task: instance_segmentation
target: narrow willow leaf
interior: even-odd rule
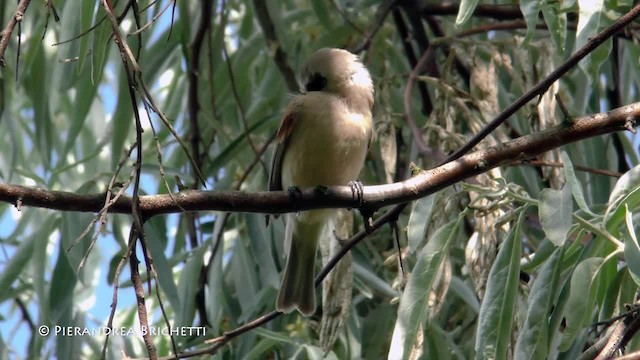
[[[634,211],[640,203],[640,164],[627,172],[620,177],[614,187],[609,197],[608,206],[604,216],[606,223],[606,228],[615,230],[624,221],[625,215],[625,206]]]
[[[213,258],[209,260],[208,277],[207,286],[205,290],[206,309],[208,320],[212,325],[213,331],[219,331],[220,319],[223,313],[225,285],[224,279],[225,275],[223,264],[224,249],[223,236],[224,226],[229,213],[216,213],[215,223],[212,232],[212,237],[213,241],[221,240],[216,246],[212,245],[211,248]]]
[[[280,285],[280,277],[275,262],[274,258],[269,248],[269,243],[267,242],[266,229],[264,225],[264,216],[261,214],[245,214],[245,218],[251,246],[251,250],[254,258],[260,267],[259,275],[262,283],[270,286],[277,290]]]
[[[579,331],[583,328],[585,316],[591,312],[594,298],[591,286],[598,271],[603,262],[603,258],[589,258],[578,264],[572,275],[570,287],[570,294],[567,304],[565,317],[566,321],[566,326],[561,344],[559,348],[560,351],[565,351],[569,349],[578,335]]]
[[[331,19],[327,6],[330,2],[320,1],[311,1],[311,5],[319,21],[326,30],[331,30],[332,26]]]
[[[522,211],[515,226],[508,234],[500,249],[489,274],[486,291],[480,309],[475,347],[476,359],[506,359],[508,349],[511,337],[513,318],[515,307],[520,269],[522,223],[524,219],[524,211]]]
[[[605,0],[578,0],[579,12],[576,42],[576,49],[585,45],[596,34],[611,24],[612,20],[606,16],[607,9]],[[592,81],[596,81],[600,67],[608,58],[612,48],[612,42],[609,38],[601,45],[583,59],[579,64],[580,67],[583,71]]]
[[[329,354],[325,354],[321,348],[315,346],[309,345],[303,345],[306,351],[307,357],[307,359],[314,360],[337,360],[337,359],[336,355],[332,352],[327,353]]]
[[[432,214],[434,201],[435,201],[437,193],[424,197],[414,202],[407,227],[408,246],[411,253],[415,252],[423,242],[425,235],[426,229]]]
[[[83,32],[87,31],[91,26],[94,11],[96,4],[95,2],[82,2],[81,4],[80,19],[82,33]],[[78,56],[76,71],[76,75],[79,75],[82,71],[84,63],[88,54],[89,41],[90,37],[88,36],[83,36],[79,38],[80,44],[80,50]]]
[[[564,168],[564,172],[567,183],[570,185],[571,191],[576,202],[580,209],[593,216],[598,216],[592,212],[586,202],[583,192],[582,185],[580,181],[577,177],[575,173],[573,165],[569,156],[566,151],[561,151],[561,157],[563,162]]]
[[[572,202],[570,186],[565,185],[562,190],[547,189],[543,189],[540,195],[539,215],[541,224],[546,235],[556,246],[562,246],[566,240],[566,236],[572,224],[573,202]]]
[[[451,277],[450,289],[454,295],[455,294],[463,301],[474,311],[478,313],[480,309],[480,304],[477,298],[477,296],[474,290],[470,284],[465,282],[460,278],[456,276]]]
[[[0,275],[0,289],[6,290],[11,288],[11,286],[21,273],[29,262],[33,251],[35,241],[42,241],[45,239],[36,239],[35,236],[31,236],[20,242],[20,245],[11,256],[10,259],[3,267],[2,273]]]
[[[549,316],[552,310],[553,302],[558,291],[558,282],[565,247],[559,247],[543,265],[538,276],[533,284],[529,295],[527,315],[523,326],[517,340],[514,355],[515,359],[538,359],[542,360],[547,359],[549,348],[548,340],[550,331],[549,326]]]
[[[608,204],[609,208],[606,212],[610,212],[610,208],[618,205],[634,190],[640,186],[640,165],[638,165],[628,171],[620,177],[614,186],[610,194]]]
[[[634,228],[632,214],[628,209],[629,208],[625,206],[626,231],[624,252],[628,270],[636,284],[640,285],[640,246],[638,243]]]
[[[560,10],[561,2],[545,2],[541,9],[545,22],[547,25],[551,38],[558,53],[563,54],[565,51],[565,46],[567,34],[567,19],[566,12]]]
[[[522,44],[523,47],[526,47],[533,36],[536,30],[536,26],[538,22],[539,18],[539,13],[544,1],[539,0],[521,0],[519,3],[520,10],[525,20],[527,26],[527,30],[525,38]]]
[[[207,247],[204,245],[193,250],[191,256],[186,262],[182,270],[178,284],[178,293],[181,297],[180,300],[181,308],[175,309],[176,313],[175,326],[178,327],[192,325],[195,314],[195,302],[192,300],[196,298],[196,294],[198,290],[200,274],[203,263],[203,254]]]
[[[460,4],[458,13],[456,18],[455,25],[457,27],[464,25],[471,17],[476,7],[480,0],[462,0]]]
[[[389,359],[403,359],[408,357],[414,345],[421,325],[428,319],[429,305],[428,299],[441,264],[448,252],[448,248],[457,231],[460,221],[460,219],[449,223],[438,229],[418,255],[418,261],[413,269],[404,292],[401,297],[398,311],[398,315],[394,329],[389,354]]]
[[[615,277],[610,281],[606,285],[606,290],[605,295],[603,299],[602,304],[599,310],[599,315],[598,319],[603,320],[608,319],[614,316],[619,309],[618,306],[618,300],[621,294],[621,286],[623,281],[626,277],[630,277],[629,268],[623,267],[617,271]]]
[[[533,270],[545,262],[553,253],[557,248],[549,239],[545,238],[538,246],[532,258],[530,256],[525,258],[521,260],[522,271],[528,272]]]
[[[128,148],[130,144],[126,141],[133,141],[133,137],[130,131],[133,126],[133,113],[130,98],[126,95],[129,87],[126,77],[126,73],[120,69],[118,77],[118,94],[116,107],[112,119],[112,126],[113,132],[111,144],[111,164],[112,168],[116,168],[117,164],[122,160],[124,150]]]
[[[167,298],[173,309],[181,309],[180,297],[175,283],[172,271],[173,267],[168,261],[165,255],[165,247],[167,243],[166,232],[166,226],[163,232],[160,230],[166,218],[162,218],[154,217],[145,223],[144,228],[147,235],[147,247],[151,255],[156,272],[158,284],[163,291],[163,296]]]
[[[49,307],[50,321],[55,324],[59,324],[60,316],[66,311],[72,311],[71,306],[73,303],[73,293],[77,280],[75,271],[71,266],[65,254],[66,250],[61,240],[59,243],[59,254],[54,268],[49,291]]]
[[[251,350],[244,354],[243,360],[249,360],[260,359],[264,358],[265,354],[271,352],[271,349],[275,347],[278,343],[271,339],[264,339],[260,340],[252,346]]]

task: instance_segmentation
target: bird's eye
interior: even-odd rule
[[[319,91],[323,90],[326,86],[328,80],[319,73],[313,73],[308,79],[305,85],[305,90],[308,91]]]

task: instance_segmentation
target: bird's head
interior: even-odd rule
[[[371,109],[373,102],[373,85],[371,77],[367,68],[363,65],[358,56],[353,54],[346,50],[331,48],[323,48],[313,53],[302,68],[301,77],[303,85],[303,92],[323,91],[335,94],[344,97],[346,101],[356,106],[364,105]]]

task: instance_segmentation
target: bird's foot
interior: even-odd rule
[[[348,186],[351,188],[352,196],[358,203],[358,207],[362,207],[363,203],[364,191],[362,182],[356,180],[354,181],[349,181]]]
[[[293,204],[295,210],[298,211],[299,201],[301,197],[302,193],[300,189],[296,186],[292,186],[287,189],[289,197],[289,201]]]

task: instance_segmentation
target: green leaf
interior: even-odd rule
[[[524,259],[526,260],[522,264],[522,271],[528,272],[533,270],[545,262],[550,256],[557,248],[549,239],[545,238],[541,242],[533,255],[533,258]]]
[[[277,332],[263,328],[264,327],[260,327],[255,329],[255,333],[263,338],[271,340],[277,342],[289,344],[294,345],[298,345],[299,343],[297,341],[287,334],[284,334],[280,332]]]
[[[448,252],[449,245],[455,236],[461,221],[460,219],[450,222],[438,229],[419,253],[417,262],[413,269],[404,292],[401,297],[398,311],[398,315],[394,329],[389,354],[390,358],[399,359],[407,359],[411,349],[414,345],[421,325],[428,319],[429,307],[429,296],[441,265]]]
[[[411,253],[415,252],[423,242],[426,230],[431,218],[433,209],[433,205],[436,199],[436,196],[441,192],[437,192],[428,196],[421,198],[414,202],[407,227],[408,246]]]
[[[545,263],[540,270],[539,274],[532,286],[529,294],[527,315],[517,340],[514,352],[514,358],[519,359],[538,359],[542,360],[547,359],[549,351],[549,317],[553,309],[555,297],[559,290],[558,285],[559,278],[564,251],[565,247],[559,247]]]
[[[542,13],[555,47],[558,53],[562,54],[565,52],[567,35],[567,17],[566,13],[560,9],[561,3],[559,2],[549,2],[545,1],[542,7]]]
[[[573,197],[580,208],[587,213],[595,217],[597,215],[592,212],[587,204],[583,194],[582,185],[580,181],[577,177],[575,173],[573,165],[569,156],[566,151],[562,151],[561,156],[563,163],[564,168],[564,172],[567,183],[570,187]]]
[[[21,241],[20,246],[15,251],[8,262],[3,266],[3,270],[0,274],[0,288],[4,291],[11,288],[13,282],[17,279],[29,262],[31,258],[35,241],[44,241],[44,239],[38,239],[34,236],[29,237]]]
[[[323,350],[320,348],[316,346],[308,345],[303,345],[303,347],[306,351],[307,357],[307,359],[314,360],[337,360],[337,357],[331,352],[327,354],[325,354]]]
[[[327,4],[330,2],[322,1],[311,1],[311,5],[320,23],[327,30],[331,30],[332,28],[331,16],[327,8]]]
[[[455,23],[455,27],[460,27],[466,23],[471,17],[475,9],[479,2],[479,0],[461,0],[458,12]]]
[[[122,158],[124,151],[128,148],[130,144],[126,143],[127,139],[133,142],[133,137],[129,132],[132,128],[134,123],[132,106],[130,98],[128,95],[128,85],[125,71],[120,69],[118,79],[118,90],[116,108],[111,121],[111,125],[113,129],[113,135],[111,143],[111,166],[114,170]]]
[[[450,289],[453,294],[455,294],[471,308],[474,312],[479,313],[480,308],[480,304],[474,289],[473,289],[471,285],[465,282],[457,276],[452,276],[450,285]]]
[[[519,3],[520,10],[525,20],[527,26],[527,30],[525,38],[521,46],[526,47],[533,36],[536,30],[536,26],[538,22],[539,17],[538,16],[541,9],[543,5],[543,1],[539,0],[521,0]]]
[[[374,270],[369,268],[362,265],[356,260],[353,264],[353,274],[359,282],[368,288],[372,289],[383,295],[388,296],[392,298],[398,296],[398,292],[389,285],[389,283],[380,277],[378,275]]]
[[[96,5],[97,4],[93,2],[85,1],[81,3],[80,19],[81,27],[81,32],[86,32],[91,26],[93,17],[93,13]],[[76,74],[81,74],[85,60],[88,55],[89,40],[89,36],[85,35],[79,39],[80,43],[80,49],[78,54],[78,58],[76,70]]]
[[[33,121],[35,129],[35,147],[43,160],[43,167],[48,170],[51,166],[50,160],[54,149],[54,141],[53,136],[57,133],[54,129],[51,117],[49,104],[50,98],[47,92],[46,81],[48,77],[48,69],[46,56],[42,44],[38,42],[30,41],[34,47],[29,53],[34,53],[31,64],[26,64],[29,68],[29,72],[24,81],[24,87],[32,106],[33,113]]]
[[[65,250],[64,253],[72,268],[76,271],[76,275],[80,281],[84,283],[86,281],[84,268],[80,268],[81,263],[90,249],[93,238],[95,228],[92,228],[83,238],[79,239],[78,238],[92,221],[94,217],[93,214],[64,212],[62,216],[61,236],[63,245]],[[77,239],[78,241],[74,244]]]
[[[62,241],[59,242],[59,253],[53,273],[49,293],[50,319],[47,319],[53,324],[59,324],[59,317],[66,311],[72,312],[73,296],[74,290],[77,280],[76,274],[65,255],[66,251]]]
[[[520,270],[520,258],[522,251],[521,247],[522,227],[525,211],[521,211],[516,226],[508,234],[499,251],[488,277],[486,291],[480,307],[475,345],[476,359],[506,359],[507,352],[511,339],[514,314]]]
[[[561,343],[559,347],[559,351],[565,351],[569,349],[587,321],[592,309],[594,298],[592,287],[593,282],[603,262],[603,258],[589,258],[578,264],[572,275],[570,289],[570,293],[566,308],[566,312],[565,316],[566,322],[566,326]]]
[[[222,260],[224,252],[223,244],[219,243],[216,248],[212,248],[213,253],[210,255],[214,257],[209,262],[207,277],[207,286],[205,289],[206,311],[208,320],[214,331],[219,331],[219,325],[220,319],[223,313],[224,297],[223,291],[225,290],[224,277],[225,273],[223,267]],[[225,222],[222,218],[229,215],[224,214],[217,217],[215,224],[215,229],[213,233],[213,239],[218,239],[217,233],[222,230],[223,223]]]
[[[165,218],[153,217],[143,225],[146,233],[147,247],[152,258],[159,286],[163,291],[164,295],[168,300],[172,308],[177,309],[181,308],[180,296],[174,280],[172,267],[167,260],[164,252],[167,243],[166,234]]]
[[[243,360],[248,360],[261,359],[272,349],[273,349],[278,342],[270,338],[266,338],[258,341],[252,348],[243,358]],[[256,331],[265,330],[261,328],[257,328]]]
[[[620,177],[614,187],[609,197],[608,206],[604,216],[606,228],[611,231],[616,230],[619,225],[624,221],[625,215],[625,206],[634,211],[640,203],[640,164],[627,172]]]
[[[578,0],[579,11],[579,15],[577,28],[576,49],[578,49],[585,45],[592,37],[612,23],[612,21],[605,14],[607,10],[605,0]],[[579,66],[592,82],[598,81],[598,76],[600,67],[608,58],[612,48],[612,41],[609,39],[580,61]]]
[[[633,223],[632,214],[625,205],[626,230],[624,253],[627,264],[627,267],[632,277],[636,284],[640,285],[640,246],[637,239]]]
[[[547,189],[543,189],[540,195],[539,215],[541,224],[546,235],[556,246],[562,246],[566,239],[567,234],[572,224],[573,205],[570,186],[565,185],[562,190]]]
[[[221,168],[227,165],[232,159],[238,155],[238,153],[247,149],[239,145],[246,141],[246,136],[259,129],[273,119],[272,117],[265,117],[260,119],[250,126],[248,130],[249,134],[240,134],[216,156],[203,173],[210,174],[216,173]]]
[[[251,242],[251,246],[254,259],[260,264],[260,270],[259,275],[262,283],[277,289],[279,288],[281,279],[273,257],[269,248],[269,244],[267,240],[266,229],[264,225],[264,216],[261,214],[252,213],[250,214],[245,214],[245,221],[247,226],[248,236]]]
[[[200,274],[203,263],[203,255],[207,248],[207,247],[203,245],[193,250],[180,274],[180,279],[178,283],[178,294],[180,294],[180,301],[181,307],[175,310],[176,314],[175,327],[190,326],[193,322],[195,314],[195,300],[199,285]]]

